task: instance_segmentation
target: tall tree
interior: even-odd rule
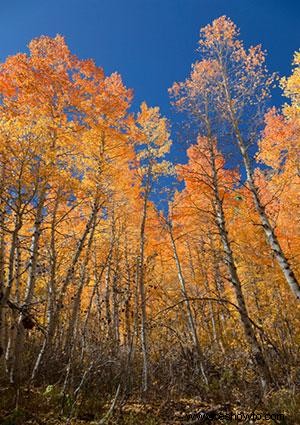
[[[300,299],[300,285],[284,253],[275,231],[274,227],[267,213],[255,181],[253,159],[251,155],[251,145],[258,142],[261,118],[264,108],[264,102],[268,95],[272,79],[265,68],[265,55],[260,46],[252,47],[248,50],[244,48],[243,43],[238,39],[239,32],[233,21],[223,16],[201,29],[199,44],[199,49],[203,58],[210,62],[214,72],[214,77],[210,81],[211,101],[207,106],[210,114],[215,114],[224,125],[226,129],[233,134],[235,144],[239,149],[246,172],[247,184],[252,194],[254,203],[269,245],[291,290]],[[193,99],[197,94],[197,84],[193,88]],[[195,63],[194,72],[196,74],[200,64]],[[193,77],[193,82],[197,82],[197,76]],[[228,139],[227,130],[224,138]],[[218,137],[222,136],[218,130]],[[176,89],[181,89],[179,84]]]
[[[146,392],[148,388],[148,355],[147,332],[147,314],[146,303],[147,299],[145,287],[145,254],[146,232],[146,224],[150,197],[157,179],[162,176],[170,173],[170,163],[163,159],[170,149],[171,143],[167,119],[160,116],[160,112],[158,107],[148,107],[146,103],[142,103],[141,108],[136,120],[137,130],[136,144],[138,165],[136,169],[137,174],[140,179],[143,190],[143,206],[141,215],[140,232],[140,244],[138,262],[137,278],[140,297],[141,309],[141,341],[143,356],[143,391]]]

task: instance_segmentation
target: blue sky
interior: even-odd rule
[[[162,113],[170,117],[171,114],[167,89],[176,81],[181,81],[188,75],[191,64],[197,57],[196,51],[199,29],[215,18],[225,14],[234,20],[241,30],[241,35],[247,45],[261,43],[268,51],[268,64],[270,69],[284,75],[290,73],[293,52],[300,48],[300,0],[294,0],[65,0],[0,0],[0,60],[4,61],[6,56],[22,51],[26,51],[26,46],[31,39],[44,34],[53,36],[59,33],[64,35],[71,50],[81,58],[93,58],[99,66],[102,66],[107,74],[116,71],[120,72],[126,85],[134,89],[135,97],[133,108],[137,109],[140,102],[144,99],[151,106],[157,105],[161,107]],[[278,94],[274,96],[274,103],[279,104],[282,100]]]

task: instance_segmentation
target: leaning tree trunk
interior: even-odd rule
[[[238,143],[243,159],[247,175],[248,184],[253,197],[255,206],[260,218],[266,237],[268,243],[276,259],[291,290],[294,294],[296,298],[300,300],[300,285],[284,253],[272,226],[269,219],[264,206],[261,201],[258,190],[255,183],[248,153],[242,138],[240,137],[240,133],[236,126]]]
[[[82,266],[79,286],[76,293],[73,304],[69,326],[66,337],[65,346],[64,352],[66,353],[67,361],[67,365],[65,378],[63,388],[63,394],[65,394],[69,384],[72,368],[73,370],[73,363],[75,344],[75,331],[78,320],[80,309],[82,292],[87,278],[87,268],[90,257],[90,253],[94,237],[95,230],[96,226],[96,220],[97,216],[95,214],[94,220],[88,241],[85,255]]]
[[[81,273],[79,285],[76,294],[74,298],[72,309],[71,316],[67,333],[65,343],[65,348],[64,352],[66,353],[68,358],[70,356],[71,348],[74,343],[74,334],[76,326],[78,319],[78,315],[80,310],[81,300],[82,293],[87,279],[87,268],[90,257],[91,248],[93,243],[96,226],[96,215],[95,215],[93,224],[91,229],[90,234],[88,241],[85,255],[81,269]]]
[[[223,205],[219,190],[219,183],[215,159],[214,147],[211,138],[209,138],[210,161],[212,170],[212,178],[214,198],[216,222],[219,232],[225,255],[225,260],[229,271],[230,279],[234,289],[239,309],[240,316],[246,338],[251,349],[251,353],[262,381],[262,388],[264,389],[267,383],[270,383],[272,380],[269,368],[264,357],[263,353],[254,331],[253,326],[250,320],[245,301],[241,283],[238,275],[233,253],[229,239],[227,230]]]
[[[55,335],[58,326],[61,313],[61,310],[66,292],[69,285],[75,273],[75,269],[77,265],[82,252],[88,235],[92,227],[95,216],[99,210],[100,206],[98,201],[96,198],[93,208],[82,235],[79,241],[75,252],[70,265],[68,269],[61,288],[56,301],[56,306],[49,318],[46,335],[43,345],[37,359],[32,375],[31,379],[34,379],[38,372],[44,356],[48,349],[51,345]]]
[[[283,251],[268,217],[260,198],[258,189],[256,186],[250,159],[245,142],[243,138],[235,112],[233,108],[234,103],[231,97],[228,82],[227,72],[221,59],[220,63],[223,80],[223,86],[226,102],[228,106],[228,114],[238,146],[242,156],[244,165],[246,172],[248,184],[253,197],[255,207],[259,215],[266,237],[266,239],[274,255],[291,290],[294,294],[296,298],[300,300],[300,285]]]

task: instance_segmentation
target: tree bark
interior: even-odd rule
[[[300,300],[300,285],[283,251],[275,233],[274,228],[271,224],[267,214],[259,196],[259,191],[255,184],[253,172],[250,160],[245,141],[244,141],[235,112],[233,108],[233,102],[228,85],[228,81],[227,72],[223,63],[222,59],[220,59],[221,70],[223,79],[224,92],[228,108],[228,114],[239,149],[241,153],[247,177],[248,185],[253,197],[255,207],[258,213],[265,233],[266,239],[288,284],[291,290],[297,299]]]
[[[223,206],[223,202],[220,195],[219,188],[218,174],[217,172],[213,142],[210,137],[209,140],[210,159],[212,170],[212,175],[214,194],[214,198],[216,221],[225,254],[225,260],[229,271],[230,279],[234,289],[239,309],[240,316],[243,326],[245,335],[251,349],[251,352],[257,368],[262,380],[262,385],[264,390],[265,385],[271,382],[272,380],[270,371],[265,359],[261,348],[256,337],[252,324],[250,320],[245,301],[241,283],[237,271],[237,269],[227,231],[225,217]]]
[[[197,333],[196,327],[191,307],[188,294],[187,292],[185,280],[183,274],[180,261],[177,250],[175,240],[173,235],[172,226],[169,221],[167,224],[172,246],[173,250],[173,254],[176,265],[178,278],[180,285],[182,294],[184,297],[187,310],[189,329],[192,339],[195,348],[198,356],[200,368],[204,381],[208,386],[208,380],[205,372],[204,365],[204,358],[202,350]]]
[[[40,236],[41,234],[41,227],[43,219],[43,210],[46,198],[46,186],[44,185],[41,189],[40,195],[36,211],[33,235],[32,238],[31,253],[29,269],[29,274],[24,300],[24,305],[26,309],[32,300],[36,283]],[[15,347],[13,365],[10,380],[19,386],[21,379],[21,365],[24,346],[25,330],[23,323],[24,320],[28,314],[27,311],[20,313],[17,325]]]
[[[147,324],[146,297],[144,275],[144,267],[145,233],[145,227],[147,218],[148,204],[148,200],[150,192],[150,181],[152,169],[151,163],[148,168],[144,199],[142,217],[140,231],[140,242],[138,262],[137,275],[141,307],[141,343],[143,359],[142,387],[142,389],[145,393],[148,389],[148,353],[147,328],[146,330]]]

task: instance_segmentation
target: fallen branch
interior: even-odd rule
[[[102,425],[108,422],[108,421],[112,414],[114,410],[117,399],[119,395],[120,389],[120,383],[117,388],[117,390],[114,398],[108,411],[102,419],[96,424],[101,425]]]

